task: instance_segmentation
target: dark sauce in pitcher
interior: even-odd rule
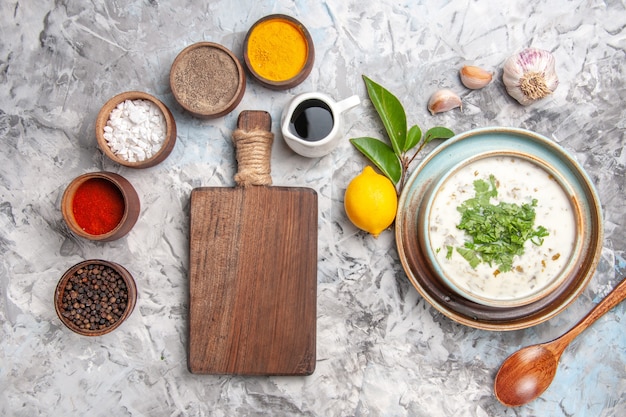
[[[309,99],[298,105],[293,113],[289,124],[289,128],[292,133],[298,137],[306,141],[318,141],[326,137],[332,130],[334,123],[332,112],[328,105],[321,100],[313,99]]]

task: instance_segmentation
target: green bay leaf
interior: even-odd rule
[[[406,114],[404,109],[398,98],[386,89],[363,74],[363,77],[370,99],[378,114],[388,134],[393,150],[396,155],[401,155],[404,150],[407,136],[407,127]]]
[[[351,138],[350,142],[377,167],[386,176],[396,185],[400,180],[402,173],[402,169],[400,161],[392,148],[387,144],[378,139],[369,137]]]
[[[403,151],[405,152],[411,149],[417,145],[420,141],[422,137],[422,133],[420,128],[416,124],[409,129],[406,141],[404,147]]]
[[[454,136],[454,132],[447,128],[438,126],[428,129],[424,137],[424,142],[426,144],[433,140],[438,139],[444,139],[442,140],[448,139]]]

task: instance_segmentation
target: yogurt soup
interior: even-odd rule
[[[445,179],[433,199],[429,213],[428,238],[432,252],[446,280],[464,292],[472,294],[469,298],[484,305],[523,300],[545,290],[566,269],[573,253],[576,239],[576,219],[572,202],[562,187],[552,175],[538,164],[517,156],[490,156],[473,161],[462,167]],[[457,209],[463,202],[475,196],[474,181],[480,179],[489,182],[490,174],[496,178],[498,196],[489,202],[496,205],[501,201],[522,205],[536,199],[538,205],[534,208],[536,215],[534,227],[544,226],[549,234],[540,246],[534,244],[529,240],[525,243],[523,256],[515,256],[512,270],[507,272],[498,271],[496,266],[482,262],[474,269],[455,249],[462,246],[469,237],[457,227],[461,219],[461,214]],[[456,248],[450,251],[448,247]]]

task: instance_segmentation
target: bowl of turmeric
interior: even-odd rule
[[[283,90],[295,87],[304,81],[312,70],[315,55],[313,41],[310,34],[303,24],[291,17],[283,14],[274,14],[262,18],[252,25],[244,40],[243,49],[244,64],[254,79],[264,86],[274,90]]]

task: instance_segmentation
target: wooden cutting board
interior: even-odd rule
[[[188,368],[192,373],[209,374],[263,375],[311,375],[315,369],[316,351],[317,230],[317,194],[314,189],[247,184],[236,176],[238,187],[203,187],[192,190],[190,216],[190,277]],[[238,156],[238,176],[245,170],[239,151],[237,139],[236,133],[250,134],[271,147],[271,117],[267,112],[245,111],[240,114],[237,130],[233,136]]]

